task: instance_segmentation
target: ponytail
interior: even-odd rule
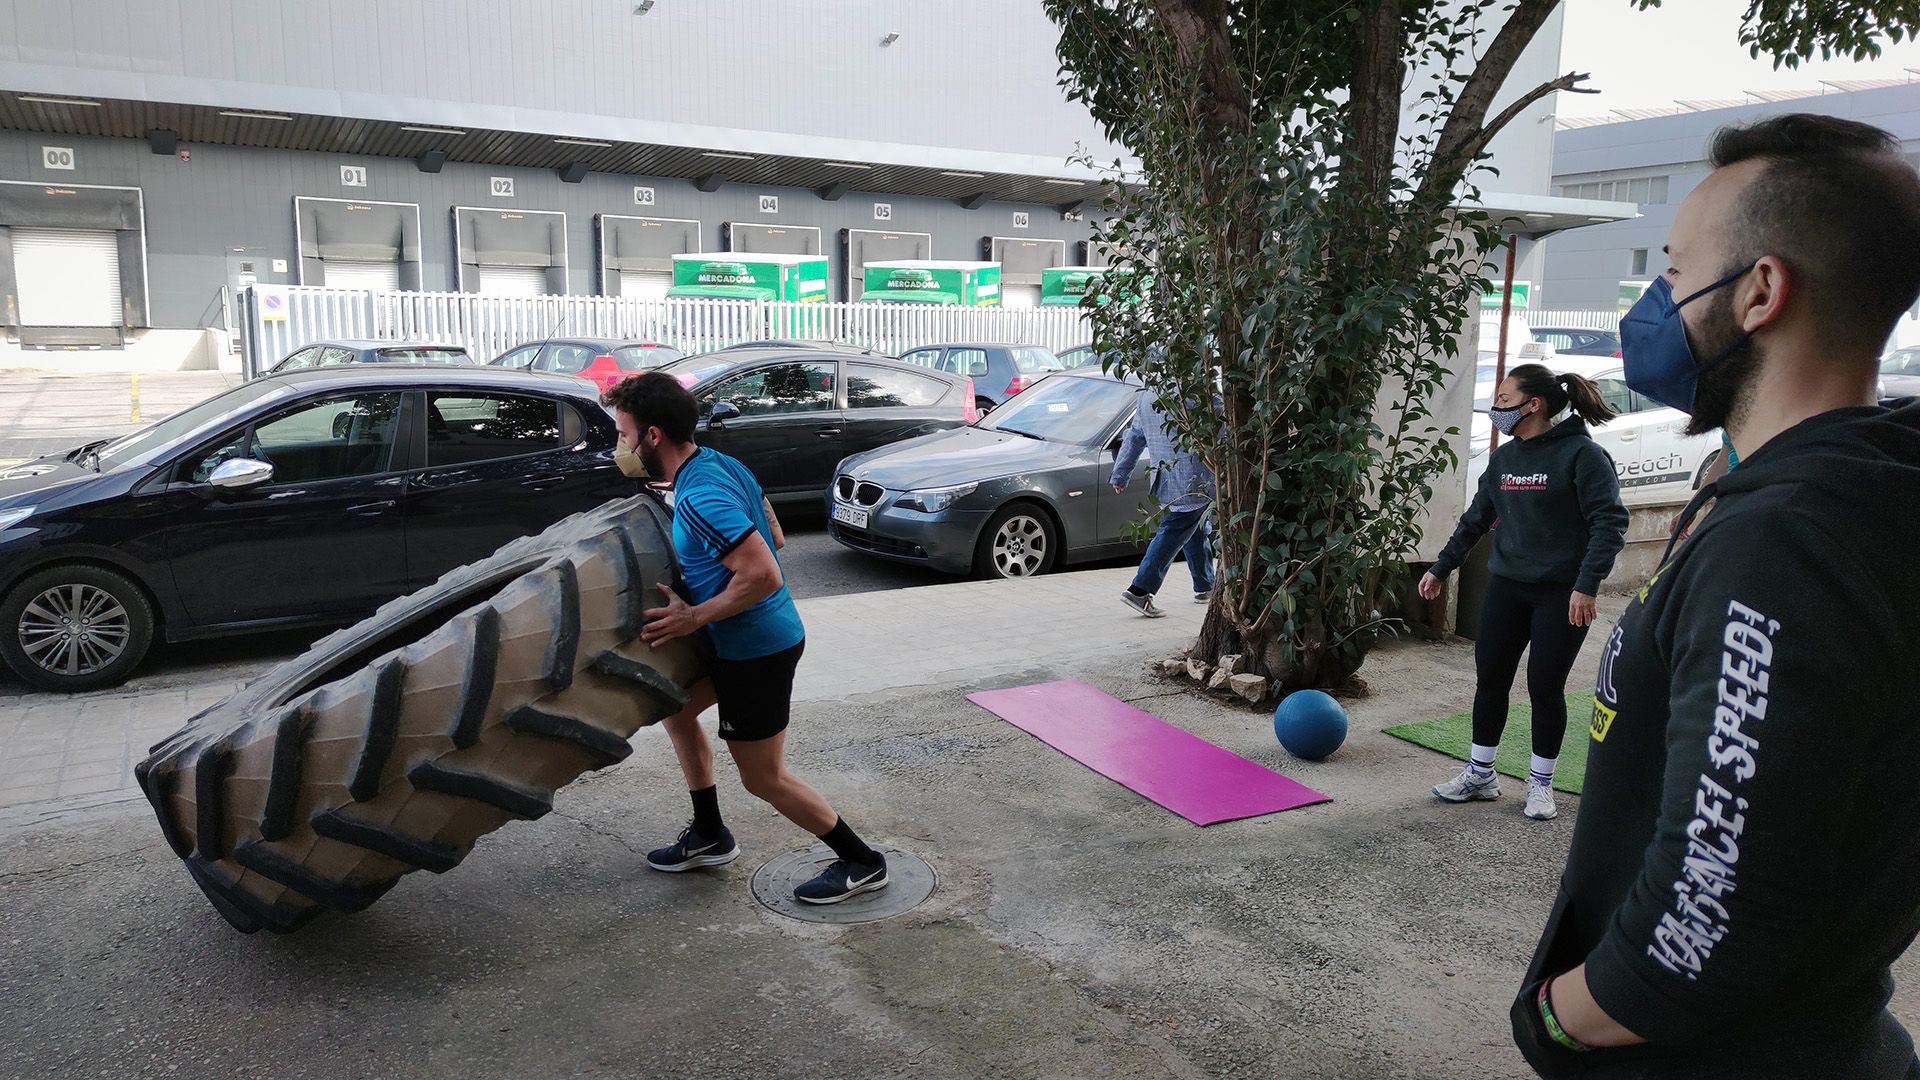
[[[1619,413],[1602,398],[1598,386],[1591,380],[1578,374],[1566,373],[1559,376],[1557,380],[1565,392],[1568,406],[1589,425],[1602,425],[1615,418]]]
[[[1575,373],[1556,374],[1541,364],[1524,364],[1508,372],[1523,395],[1542,399],[1550,416],[1568,408],[1590,425],[1603,425],[1617,415],[1617,411],[1607,404],[1592,381]]]

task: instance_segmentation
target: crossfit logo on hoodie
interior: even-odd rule
[[[1547,489],[1550,477],[1546,472],[1523,475],[1507,473],[1501,475],[1501,491],[1543,491]]]
[[[1671,972],[1696,980],[1717,944],[1732,930],[1725,900],[1735,891],[1740,841],[1750,803],[1738,793],[1756,773],[1759,739],[1750,729],[1766,719],[1774,641],[1781,624],[1735,600],[1729,603],[1714,723],[1705,745],[1713,770],[1701,774],[1694,799],[1695,815],[1687,826],[1688,846],[1681,873],[1673,885],[1674,905],[1655,928],[1647,954]]]

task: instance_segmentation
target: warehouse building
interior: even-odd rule
[[[1661,252],[1679,203],[1711,171],[1706,156],[1714,131],[1794,111],[1833,115],[1872,124],[1895,134],[1908,161],[1920,169],[1920,70],[1889,80],[1820,83],[1801,91],[1754,91],[1737,99],[1679,102],[1668,108],[1625,111],[1598,119],[1563,119],[1555,141],[1553,186],[1558,196],[1587,199],[1611,199],[1638,204],[1640,216],[1555,237],[1547,246],[1542,297],[1554,309],[1624,310],[1667,265]],[[1904,318],[1895,338],[1903,344],[1920,343],[1920,307]]]
[[[859,300],[865,262],[904,259],[992,260],[1003,264],[1006,305],[1037,303],[1042,268],[1101,261],[1087,246],[1101,191],[1094,169],[1068,160],[1083,152],[1108,163],[1122,155],[1056,86],[1055,30],[1037,3],[764,5],[732,0],[479,0],[459,4],[358,0],[0,1],[0,99],[0,321],[14,346],[128,345],[145,330],[219,326],[237,288],[274,283],[499,294],[661,295],[676,254],[699,252],[821,253],[830,260],[830,300]]]

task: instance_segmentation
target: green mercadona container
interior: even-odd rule
[[[752,300],[823,302],[827,300],[828,260],[820,255],[776,255],[729,252],[674,255],[674,283],[667,293],[668,297],[704,297]]]
[[[866,263],[864,301],[981,307],[999,306],[1001,269],[997,262],[919,261]]]
[[[1043,269],[1041,284],[1041,305],[1076,305],[1080,303],[1093,283],[1108,274],[1130,275],[1132,270],[1104,267],[1057,267]],[[1130,303],[1138,297],[1127,296],[1123,302]]]

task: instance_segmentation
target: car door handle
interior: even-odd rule
[[[542,490],[562,483],[567,477],[560,475],[550,475],[531,478],[523,482],[523,486],[536,490]]]
[[[836,426],[826,426],[816,429],[816,435],[823,438],[835,436],[840,434],[842,429]]]
[[[1637,440],[1640,435],[1636,432],[1623,432],[1619,437],[1621,441],[1628,442]]]
[[[368,517],[378,516],[396,505],[396,500],[381,500],[348,507],[348,513]]]

